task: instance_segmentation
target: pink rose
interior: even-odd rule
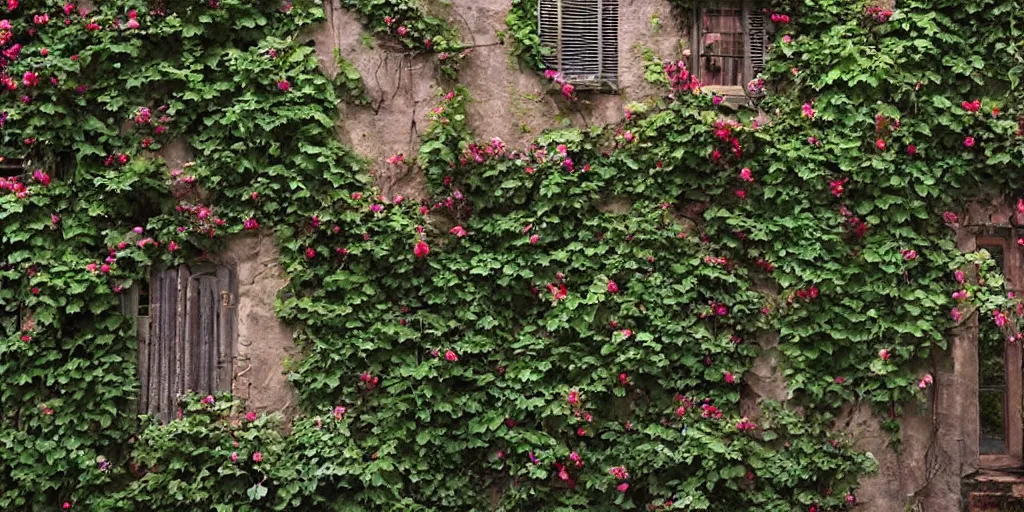
[[[416,243],[413,251],[416,258],[424,258],[429,254],[430,250],[429,245],[425,241],[421,240]]]

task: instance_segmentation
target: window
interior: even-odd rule
[[[550,53],[544,58],[547,67],[558,72],[578,89],[616,89],[618,84],[618,0],[539,0],[538,5],[538,24],[541,43]]]
[[[703,86],[729,94],[744,95],[745,85],[764,69],[767,43],[767,16],[763,11],[756,9],[752,0],[728,0],[703,3],[694,10],[693,26],[691,32],[691,71],[695,73]]]
[[[137,318],[138,362],[140,383],[139,412],[157,417],[164,423],[175,417],[179,397],[190,391],[205,394],[231,390],[234,347],[236,336],[236,314],[234,302],[236,282],[234,273],[225,267],[208,264],[197,264],[170,269],[153,270],[148,282],[138,283],[122,297],[122,311]]]
[[[980,467],[992,469],[1005,468],[1018,468],[1024,466],[1024,426],[1022,422],[1022,376],[1022,356],[1020,343],[1008,343],[1004,332],[988,319],[981,319],[978,328],[978,363],[979,391],[978,399]],[[987,250],[1002,270],[1006,280],[1006,290],[1020,296],[1023,274],[1021,257],[1016,247],[1010,243],[1012,236],[978,236],[977,241],[978,248]]]
[[[17,309],[9,310],[7,305],[0,304],[0,337],[4,337],[11,336],[21,329],[21,322],[19,313]],[[13,308],[13,305],[9,306]]]

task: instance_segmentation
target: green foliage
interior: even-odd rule
[[[650,47],[644,46],[642,49],[642,54],[644,65],[644,77],[647,82],[651,84],[667,87],[671,87],[665,69],[665,65]]]
[[[1019,0],[988,0],[972,6],[909,0],[885,23],[844,2],[776,5],[794,21],[778,31],[795,39],[772,50],[764,115],[744,124],[728,119],[706,95],[680,88],[667,100],[631,106],[626,120],[611,127],[546,132],[529,148],[507,149],[501,140],[473,144],[463,88],[442,95],[416,159],[394,156],[388,165],[425,174],[432,199],[421,204],[376,195],[362,160],[335,139],[336,104],[366,98],[357,73],[339,56],[339,78],[324,77],[312,48],[294,42],[299,29],[324,17],[321,8],[300,1],[290,11],[277,2],[196,2],[153,13],[141,0],[120,0],[63,26],[60,8],[26,0],[10,19],[24,47],[5,72],[19,87],[0,96],[7,116],[0,138],[0,156],[30,158],[29,174],[0,188],[0,509],[52,509],[65,502],[84,510],[640,510],[840,510],[873,461],[832,428],[839,406],[860,401],[892,414],[923,397],[929,356],[944,349],[951,313],[1017,316],[988,253],[959,254],[942,214],[995,186],[1019,192],[1021,39]],[[135,417],[134,335],[117,297],[152,265],[192,261],[246,228],[275,235],[289,282],[277,305],[306,354],[289,370],[305,411],[324,417],[297,417],[287,434],[276,418],[239,419],[240,406],[225,396],[185,399],[180,419],[164,427]],[[448,27],[413,1],[345,1],[378,33],[394,33],[412,51],[427,37],[437,52],[458,50]],[[745,419],[746,374],[764,353],[779,355],[792,398],[783,405],[764,400],[758,418]],[[540,70],[533,3],[517,1],[507,23],[520,55]],[[194,149],[194,162],[170,172],[150,153],[179,136]],[[653,83],[669,84],[652,53],[644,70]],[[34,14],[45,10],[54,19],[29,37]],[[977,99],[985,109],[971,113],[959,104]],[[38,85],[23,83],[28,71],[38,74]],[[139,28],[126,26],[134,8]]]
[[[367,26],[376,34],[385,34],[397,40],[404,48],[415,51],[431,51],[437,53],[441,71],[450,78],[456,78],[457,66],[462,57],[462,48],[457,32],[449,21],[430,14],[419,0],[341,0],[341,6],[361,14],[364,18]]]
[[[542,46],[539,35],[537,18],[538,0],[512,0],[512,5],[505,19],[507,30],[502,33],[504,38],[511,42],[510,55],[521,62],[529,69],[540,71],[547,69],[543,61],[543,57],[552,50]]]
[[[285,470],[288,456],[283,439],[279,432],[279,418],[265,416],[230,420],[229,414],[239,412],[239,403],[231,401],[229,396],[208,397],[205,402],[193,394],[183,401],[182,418],[165,426],[150,424],[132,444],[133,456],[127,465],[133,477],[128,486],[100,499],[84,495],[76,498],[96,510],[159,510],[174,511],[213,510],[221,511],[270,510],[267,504],[279,499],[284,501],[292,488],[277,486],[276,472]],[[89,476],[101,482],[112,480],[117,477],[110,468],[99,467]]]
[[[340,51],[335,49],[335,61],[338,68],[338,72],[334,80],[335,92],[339,98],[357,105],[365,105],[369,103],[369,100],[361,74],[358,69],[345,58],[341,56]]]

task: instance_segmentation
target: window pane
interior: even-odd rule
[[[1005,272],[1003,246],[983,246],[982,248],[989,252],[995,262],[995,268],[1001,270],[999,271]]]
[[[742,19],[742,9],[736,8],[711,8],[702,10],[700,45],[699,51],[700,59],[699,65],[701,82],[706,85],[741,85],[744,60],[744,43]]]
[[[1004,360],[1005,350],[1004,345],[1005,341],[1001,332],[991,321],[986,322],[982,321],[979,327],[979,368],[980,386],[985,387],[1000,386],[1004,388],[1006,384],[1005,375],[1005,365]]]
[[[150,284],[148,280],[141,280],[138,286],[139,293],[138,294],[138,301],[136,315],[140,317],[148,317],[150,309]]]
[[[978,342],[979,366],[979,384],[980,454],[998,454],[1007,452],[1005,425],[1006,399],[1007,389],[1005,363],[1005,334],[991,321],[983,321],[979,323]],[[996,262],[996,268],[1002,271],[1004,267],[1004,256],[1002,246],[984,246]]]
[[[998,454],[1007,452],[1004,424],[1005,398],[1005,387],[982,388],[979,394],[980,434],[980,454]]]

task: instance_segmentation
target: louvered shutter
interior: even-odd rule
[[[212,265],[197,265],[190,267],[184,265],[176,269],[167,269],[154,272],[151,281],[151,299],[148,335],[139,335],[139,375],[141,383],[139,406],[140,413],[150,414],[165,422],[175,417],[178,398],[189,391],[201,394],[230,391],[236,323],[234,300],[236,283],[233,274],[229,269]]]
[[[581,89],[618,88],[618,0],[539,0],[538,5],[538,21],[541,44],[551,50],[544,60],[548,68],[559,71],[568,82]]]
[[[758,9],[750,2],[745,2],[744,6],[746,25],[746,58],[747,62],[745,80],[749,81],[753,79],[764,70],[767,56],[768,26],[767,16],[762,10]]]

